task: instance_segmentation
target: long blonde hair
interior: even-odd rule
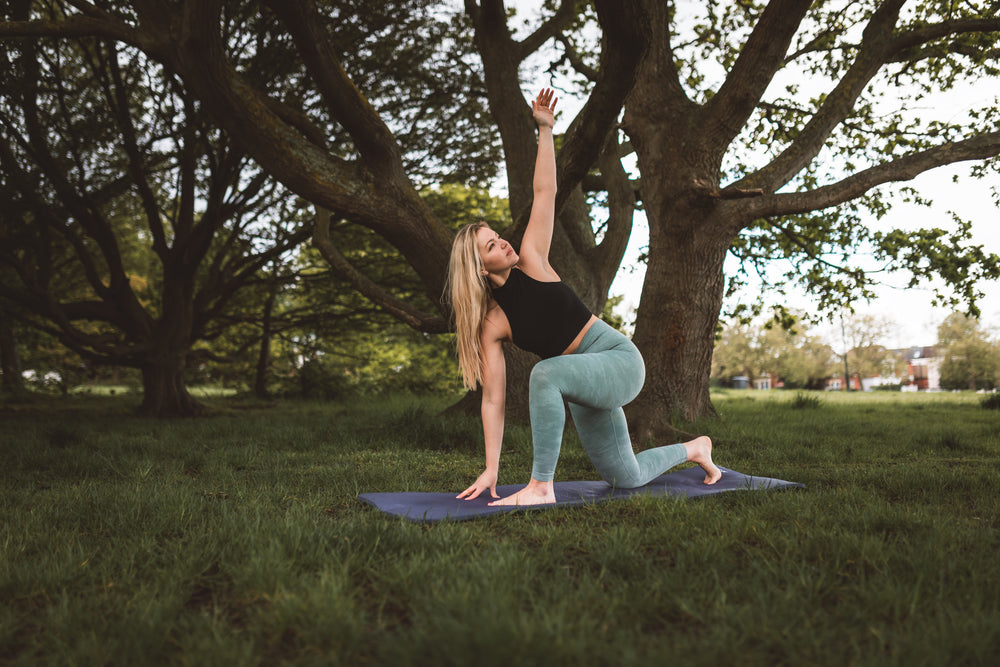
[[[458,232],[454,240],[449,262],[448,275],[444,296],[451,304],[455,319],[458,356],[464,384],[468,388],[473,390],[484,380],[485,362],[480,342],[480,335],[489,305],[490,296],[487,278],[483,273],[483,266],[477,243],[477,231],[489,225],[484,222],[466,224]]]

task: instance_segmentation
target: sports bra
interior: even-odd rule
[[[492,287],[492,295],[506,315],[510,325],[514,344],[523,349],[537,354],[543,358],[559,356],[573,341],[593,315],[575,293],[563,282],[543,282],[533,279],[515,266],[502,287]]]

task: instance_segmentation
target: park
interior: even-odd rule
[[[998,201],[1000,26],[995,3],[889,0],[813,2],[373,0],[11,0],[0,18],[0,379],[0,664],[617,664],[995,664],[1000,657],[1000,354],[989,304],[1000,279],[1000,256],[977,236],[984,223],[913,185],[937,169],[956,169]],[[632,459],[705,435],[723,469],[793,483],[788,489],[748,486],[688,499],[645,492],[607,502],[525,507],[468,521],[413,522],[381,512],[358,499],[374,492],[459,494],[473,479],[532,486],[541,448],[533,369],[595,355],[590,330],[628,347],[645,384],[617,403],[619,450]],[[450,267],[455,237],[482,220],[509,264],[487,264],[476,281],[509,328],[471,329],[490,350],[469,366]],[[928,347],[889,350],[856,311],[893,280],[900,290],[924,290],[947,312]],[[501,288],[522,271],[527,285],[553,283],[583,316],[550,353],[523,346]],[[580,412],[556,433],[557,480],[607,484]],[[931,212],[926,219],[886,223],[903,204]],[[840,341],[821,341],[814,330],[837,321]],[[582,407],[557,395],[553,417]],[[810,298],[803,310],[786,297],[796,289]],[[625,382],[609,373],[594,385]]]

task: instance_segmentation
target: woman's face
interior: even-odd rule
[[[508,270],[518,262],[518,255],[506,240],[502,239],[496,232],[488,227],[483,227],[478,229],[476,233],[478,250],[485,270],[490,273],[498,273]]]

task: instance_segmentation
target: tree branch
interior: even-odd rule
[[[0,38],[7,37],[65,37],[69,38],[86,37],[101,37],[136,45],[141,41],[137,32],[126,25],[109,19],[75,15],[61,20],[0,21]]]
[[[773,192],[781,187],[810,163],[820,151],[834,128],[848,116],[865,88],[886,61],[892,51],[892,32],[898,18],[898,13],[905,0],[887,0],[875,12],[863,32],[863,40],[857,58],[792,143],[767,165],[739,180],[731,186],[741,189],[753,189],[760,188],[767,192]]]
[[[351,285],[354,289],[398,319],[417,330],[428,333],[445,333],[451,330],[449,324],[444,318],[428,314],[393,296],[358,271],[339,251],[332,243],[329,236],[330,212],[317,206],[316,213],[316,224],[314,232],[314,243],[336,274]]]
[[[325,23],[311,0],[266,0],[268,6],[285,24],[312,80],[332,115],[349,133],[364,161],[378,171],[389,174],[402,173],[401,153],[393,135],[366,98],[343,69],[327,38]]]
[[[615,126],[626,97],[632,89],[638,67],[651,38],[646,29],[648,23],[639,7],[632,3],[620,4],[611,0],[595,0],[594,4],[604,33],[605,46],[602,50],[598,78],[590,96],[568,130],[557,159],[558,184],[556,206],[557,213],[573,190],[585,176],[596,161],[610,130]]]
[[[609,214],[603,239],[596,249],[596,260],[599,267],[597,274],[613,278],[620,264],[632,232],[636,202],[636,194],[619,157],[618,130],[614,129],[610,133],[598,158],[598,165],[607,188],[608,197],[607,202]]]
[[[1000,31],[1000,18],[992,18],[990,19],[981,19],[947,20],[940,23],[926,26],[898,34],[894,39],[893,49],[897,55],[909,49],[949,36],[981,32],[991,32]]]
[[[575,71],[585,77],[589,81],[594,82],[599,78],[598,70],[587,65],[582,58],[563,35],[556,38],[563,45],[565,58],[570,64]],[[553,64],[553,68],[558,62]]]
[[[549,39],[558,37],[566,27],[572,23],[577,13],[575,0],[563,0],[553,16],[548,19],[536,30],[518,44],[517,60],[522,61],[534,53]]]
[[[113,43],[109,46],[111,53],[105,64],[110,71],[113,90],[106,90],[108,102],[119,128],[128,163],[128,174],[136,186],[153,240],[153,249],[162,260],[166,258],[167,247],[160,209],[145,173],[146,168],[139,149],[134,125],[132,121],[128,97],[118,62],[118,52]]]
[[[705,111],[715,132],[710,132],[713,142],[720,146],[728,146],[741,130],[778,70],[783,64],[789,45],[799,26],[812,4],[811,0],[772,0],[767,5],[732,68],[717,93],[705,106]]]
[[[875,187],[884,183],[910,180],[926,171],[937,167],[964,161],[989,159],[1000,155],[1000,132],[994,132],[932,148],[928,150],[898,158],[854,174],[838,182],[802,193],[772,194],[761,197],[744,209],[752,219],[805,213],[841,204],[858,197]]]

